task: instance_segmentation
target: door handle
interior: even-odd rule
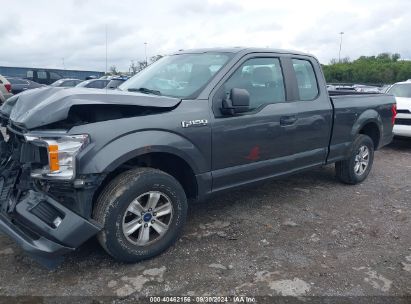
[[[293,125],[297,120],[297,117],[293,115],[294,116],[282,116],[280,119],[280,125],[283,126]]]

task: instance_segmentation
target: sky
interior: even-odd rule
[[[354,0],[324,1],[316,0],[296,1],[244,0],[116,0],[35,0],[0,0],[0,66],[15,66],[93,70],[104,71],[106,67],[106,26],[107,30],[107,67],[114,65],[121,71],[128,71],[131,61],[145,60],[145,52],[150,57],[158,54],[165,55],[180,49],[211,47],[231,47],[236,46],[290,49],[312,53],[324,64],[339,56],[340,32],[344,32],[342,43],[341,57],[357,58],[362,55],[375,55],[383,52],[400,53],[403,59],[411,59],[411,0]]]

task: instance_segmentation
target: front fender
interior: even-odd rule
[[[143,155],[148,153],[161,152],[169,153],[179,157],[186,161],[190,166],[195,174],[203,173],[207,171],[207,162],[205,157],[195,145],[187,139],[177,134],[165,131],[153,130],[148,130],[125,135],[110,142],[97,151],[93,148],[85,151],[78,158],[78,174],[108,173],[113,171],[120,165],[138,156]]]

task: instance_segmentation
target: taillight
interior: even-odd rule
[[[6,89],[10,94],[11,90],[11,84],[6,84],[4,85]]]
[[[396,124],[395,123],[395,121],[397,113],[397,109],[396,104],[393,104],[391,108],[392,116],[392,125]]]

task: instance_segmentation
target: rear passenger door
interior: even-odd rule
[[[288,55],[283,61],[288,74],[289,83],[292,90],[292,96],[289,101],[291,116],[295,117],[295,122],[289,126],[289,136],[292,136],[292,141],[293,167],[296,169],[301,169],[325,163],[330,138],[332,123],[332,107],[328,95],[325,91],[325,83],[319,63],[314,58],[306,56],[294,56]]]

